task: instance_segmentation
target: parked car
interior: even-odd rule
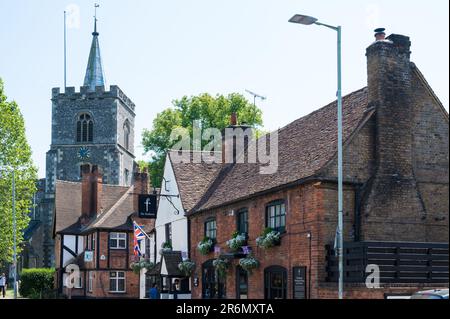
[[[449,299],[449,289],[434,289],[436,290],[421,291],[416,293],[411,296],[411,299]]]

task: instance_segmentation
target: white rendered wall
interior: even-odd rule
[[[64,235],[64,240],[63,245],[71,250],[76,253],[76,236],[70,235]],[[68,250],[63,249],[63,266],[67,266],[68,262],[74,258],[74,256],[67,251]]]
[[[161,258],[159,251],[165,241],[166,236],[165,231],[165,226],[168,222],[172,224],[172,246],[174,251],[180,251],[188,253],[188,226],[187,219],[184,215],[184,210],[182,206],[181,199],[178,197],[171,197],[168,199],[162,196],[160,198],[156,222],[155,221],[156,235],[156,250],[157,262],[159,262]],[[162,183],[161,190],[162,195],[178,195],[179,191],[177,186],[174,172],[168,156],[167,155],[164,171],[164,179]],[[170,199],[173,204],[173,206],[169,201]],[[179,213],[177,215],[177,209]]]

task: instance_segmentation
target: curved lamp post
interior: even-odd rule
[[[288,22],[306,25],[310,25],[314,24],[326,27],[336,31],[337,33],[337,60],[338,75],[337,84],[338,88],[337,92],[338,116],[338,231],[338,240],[339,262],[339,299],[343,299],[343,289],[344,277],[343,264],[343,232],[343,150],[342,127],[342,79],[341,56],[341,26],[333,26],[319,22],[317,18],[298,14],[292,17]]]

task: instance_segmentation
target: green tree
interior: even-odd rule
[[[13,255],[13,225],[12,202],[12,170],[15,172],[17,245],[17,254],[21,251],[21,244],[23,240],[23,231],[28,226],[29,220],[28,214],[32,203],[32,197],[36,190],[35,184],[37,177],[37,171],[33,164],[31,157],[31,149],[27,141],[25,134],[25,127],[24,120],[20,112],[18,105],[14,102],[8,102],[4,92],[4,88],[2,80],[0,78],[0,221],[0,261],[11,262]]]
[[[184,97],[179,100],[172,101],[173,106],[159,113],[153,122],[153,126],[151,130],[145,129],[143,133],[143,144],[145,152],[151,152],[152,156],[150,164],[150,172],[153,185],[160,186],[162,180],[165,157],[166,152],[174,145],[176,141],[171,141],[170,136],[173,129],[180,128],[188,129],[192,137],[193,123],[195,120],[199,121],[201,128],[217,128],[221,130],[229,125],[230,117],[231,113],[236,113],[240,123],[244,123],[257,129],[262,126],[262,111],[247,100],[241,94],[233,93],[226,96],[222,95],[217,95],[214,97],[206,93],[198,96]]]

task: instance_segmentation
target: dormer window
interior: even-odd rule
[[[77,123],[76,141],[80,143],[85,142],[93,142],[93,122],[92,117],[88,114],[84,113],[79,116]]]

